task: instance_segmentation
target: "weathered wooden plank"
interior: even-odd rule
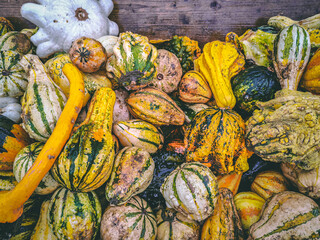
[[[241,34],[248,28],[266,23],[269,17],[280,14],[296,19],[302,19],[320,13],[320,1],[318,0],[256,0],[198,0],[150,0],[146,1],[142,0],[114,0],[115,7],[110,17],[113,21],[117,22],[121,31],[133,31],[147,36],[152,39],[163,38],[168,38],[175,34],[188,36],[199,41],[202,45],[207,42],[216,39],[223,40],[226,34],[231,31]],[[20,17],[20,8],[23,3],[36,1],[24,0],[2,0],[0,3],[0,15],[7,17],[16,25],[20,28],[32,25]]]

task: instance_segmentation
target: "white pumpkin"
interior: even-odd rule
[[[20,104],[18,99],[17,98],[9,97],[0,97],[0,114],[7,117],[16,123],[22,122],[21,121],[21,112],[22,112],[21,108],[21,104]]]
[[[46,57],[55,52],[62,51],[68,52],[74,40],[84,36],[96,39],[105,35],[118,35],[119,29],[116,23],[107,19],[114,6],[112,0],[36,0],[41,4],[29,3],[23,4],[21,8],[21,15],[28,20],[37,25],[39,29],[30,39],[37,47],[37,55],[42,58]]]

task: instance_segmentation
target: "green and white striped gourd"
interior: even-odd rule
[[[67,99],[60,89],[51,79],[44,66],[37,55],[26,54],[20,62],[23,67],[29,76],[28,78],[29,82],[25,93],[22,99],[22,126],[30,136],[36,140],[44,142],[49,138],[63,109]]]
[[[23,95],[27,87],[28,83],[27,76],[23,68],[19,62],[21,58],[21,54],[15,51],[0,51],[0,97],[18,97]]]
[[[39,218],[37,223],[32,233],[30,240],[57,240],[56,236],[53,233],[49,225],[47,216],[48,214],[48,208],[50,203],[50,199],[46,199],[48,200],[44,200],[41,206],[41,209]]]
[[[142,120],[138,119],[133,119],[126,121],[119,121],[113,125],[113,132],[117,137],[123,146],[132,146],[142,148],[150,153],[154,153],[163,146],[164,140],[163,136],[157,128],[152,124]]]
[[[18,52],[23,55],[25,54],[32,53],[34,49],[32,44],[29,38],[26,34],[16,31],[11,31],[7,33],[0,37],[0,50],[2,51],[9,50]]]
[[[12,171],[0,171],[0,191],[8,191],[12,189],[16,186],[17,182],[14,175]]]
[[[200,224],[195,221],[191,220],[182,214],[172,209],[161,209],[156,213],[157,221],[157,240],[186,240],[184,239],[193,240],[198,240],[200,235]]]
[[[137,196],[133,196],[127,203],[119,206],[109,206],[104,213],[102,219],[100,228],[101,240],[114,240],[118,239],[137,240],[137,239],[144,240],[155,240],[157,232],[157,227],[156,220],[151,208],[147,202],[143,199]]]
[[[297,90],[298,85],[302,76],[304,70],[308,62],[310,55],[310,51],[311,47],[310,38],[308,32],[304,28],[297,25],[292,25],[286,28],[279,32],[274,41],[273,57],[273,61],[274,67],[280,82],[282,89]]]
[[[115,159],[110,179],[107,184],[106,189],[106,197],[111,205],[119,205],[123,204],[127,201],[133,196],[138,194],[144,191],[148,187],[152,180],[155,166],[155,164],[152,158],[148,152],[140,148],[134,147],[126,147],[119,151]]]
[[[13,167],[13,171],[16,179],[19,183],[21,181],[27,172],[31,167],[45,144],[42,142],[36,142],[29,145],[27,146],[20,151],[17,155],[14,162]],[[55,191],[59,186],[59,185],[53,178],[50,174],[50,172],[49,171],[41,181],[38,186],[35,190],[34,193],[41,195],[44,195],[49,194]]]
[[[211,171],[209,168],[202,164],[197,162],[189,162],[181,165],[173,171],[170,174],[165,180],[160,189],[161,192],[166,201],[167,207],[172,208],[193,220],[200,221],[204,220],[212,214],[219,194],[218,189],[217,178]]]
[[[52,196],[48,208],[47,216],[50,228],[55,236],[59,239],[73,240],[76,239],[94,239],[98,232],[101,220],[101,206],[97,196],[93,191],[87,193],[73,192],[65,188],[59,188]]]

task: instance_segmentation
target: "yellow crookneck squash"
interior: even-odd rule
[[[19,182],[15,188],[10,191],[0,191],[0,223],[8,223],[16,221],[20,217],[23,212],[23,205],[29,198],[37,187],[40,182],[50,169],[71,134],[72,128],[82,107],[84,95],[84,86],[82,76],[79,70],[71,64],[66,64],[63,70],[70,82],[70,96],[51,135],[34,163],[24,177],[21,182]]]

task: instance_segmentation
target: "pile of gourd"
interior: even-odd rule
[[[50,39],[52,24],[42,22],[42,17],[29,14],[36,9],[29,5],[22,10],[39,27],[16,32],[8,19],[0,18],[0,222],[8,229],[0,231],[4,239],[183,239],[320,239],[320,208],[316,201],[320,198],[320,96],[320,28],[320,14],[297,22],[285,17],[277,16],[270,18],[267,26],[250,29],[240,36],[230,32],[224,41],[207,42],[201,52],[197,42],[185,36],[176,36],[166,40],[152,40],[132,32],[117,33],[117,27],[110,20],[104,29],[109,34],[97,37],[96,30],[85,34],[77,32]],[[91,11],[77,8],[78,20],[84,23]],[[110,11],[104,12],[106,22]],[[15,226],[8,228],[8,221]]]

